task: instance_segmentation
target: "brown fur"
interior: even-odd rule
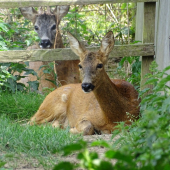
[[[67,14],[68,10],[68,6],[57,6],[53,12],[49,13],[49,9],[47,14],[43,12],[39,13],[38,13],[35,9],[30,7],[28,8],[20,8],[21,11],[25,18],[31,20],[33,24],[39,26],[40,29],[37,32],[40,39],[44,36],[46,36],[46,39],[49,39],[51,43],[50,49],[54,49],[54,45],[55,43],[55,48],[64,48],[61,35],[59,31],[59,24],[63,16]],[[59,85],[64,85],[72,83],[80,83],[78,67],[77,66],[79,62],[79,60],[74,60],[76,61],[55,61],[55,71],[57,74],[58,79],[57,81]],[[29,68],[34,70],[38,75],[39,78],[40,76],[39,84],[40,82],[39,89],[41,92],[44,87],[55,88],[57,87],[54,84],[47,80],[46,79],[54,80],[54,74],[45,74],[43,73],[43,69],[39,70],[40,65],[48,65],[49,62],[41,62],[37,61],[39,62],[29,62]],[[29,76],[21,80],[22,83],[27,84],[28,81],[34,81],[37,79],[36,76],[30,75]],[[41,48],[37,45],[32,45],[34,46],[28,47],[28,50],[34,49],[38,49]],[[50,31],[51,25],[53,25],[56,24],[56,30],[52,31]],[[55,41],[56,31],[58,33],[57,35],[56,44]]]
[[[124,121],[127,125],[131,124],[130,119],[137,119],[139,114],[139,106],[138,93],[131,84],[123,80],[110,80],[105,71],[104,67],[100,68],[95,67],[99,64],[106,63],[107,58],[114,45],[114,38],[112,32],[108,32],[104,38],[103,38],[101,47],[99,51],[95,53],[89,52],[80,44],[78,40],[74,38],[70,33],[68,36],[70,41],[70,45],[72,49],[80,58],[80,65],[83,67],[79,69],[82,77],[82,82],[87,82],[91,83],[95,86],[92,92],[87,93],[89,94],[84,93],[82,89],[81,84],[72,84],[61,87],[52,92],[47,96],[37,112],[31,119],[30,124],[42,124],[47,122],[51,122],[53,126],[63,128],[69,125],[71,133],[82,133],[85,135],[92,135],[96,130],[101,133],[111,133],[114,129],[117,124],[117,122]],[[127,112],[131,114],[132,118],[127,115]]]

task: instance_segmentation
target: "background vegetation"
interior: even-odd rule
[[[60,25],[65,46],[68,47],[68,41],[66,35],[68,30],[69,31],[74,34],[79,39],[84,42],[85,46],[98,46],[103,36],[107,31],[112,30],[114,33],[116,41],[114,42],[117,44],[128,44],[134,42],[135,32],[135,19],[136,3],[123,3],[121,4],[111,4],[91,5],[87,5],[71,6],[68,14],[63,19]],[[34,30],[31,22],[24,19],[19,10],[20,9],[0,9],[0,50],[18,50],[25,49],[29,46],[39,41],[39,39]],[[28,91],[31,89],[37,90],[38,86],[38,81],[29,82],[29,86],[27,89],[24,84],[18,83],[20,79],[29,74],[37,75],[32,69],[28,69],[29,62],[21,64],[11,63],[0,63],[1,69],[0,68],[1,78],[1,91],[8,90],[14,93],[16,90],[23,91]],[[134,83],[136,87],[139,87],[139,83],[134,82],[128,77],[137,77],[133,75],[138,73],[138,78],[140,78],[140,71],[131,67],[130,64],[135,63],[133,64],[139,68],[140,62],[137,58],[129,57],[131,59],[123,60],[116,71],[117,64],[118,65],[115,61],[109,60],[108,64],[106,68],[110,77],[122,78],[128,80],[132,83]],[[50,66],[47,66],[44,72],[51,70]],[[128,69],[129,70],[125,69],[124,65],[128,65],[129,60],[130,61]],[[7,71],[10,73],[10,77],[6,77]],[[26,74],[21,76],[22,71],[26,71]],[[19,75],[14,75],[15,71],[19,72]],[[37,80],[41,79],[37,76]]]
[[[140,119],[133,123],[132,126],[125,126],[122,122],[118,126],[122,131],[113,131],[113,137],[119,134],[120,138],[114,143],[100,140],[92,143],[91,146],[97,146],[106,147],[107,149],[102,159],[99,157],[97,152],[89,152],[87,142],[80,140],[80,136],[73,136],[68,133],[68,129],[64,130],[55,129],[48,125],[44,126],[29,126],[24,123],[35,113],[47,94],[39,94],[34,92],[30,92],[30,88],[37,89],[37,82],[32,83],[33,86],[26,87],[22,84],[17,82],[23,77],[20,74],[17,76],[13,74],[16,70],[20,73],[25,70],[27,74],[37,75],[34,71],[27,68],[28,63],[0,63],[0,170],[4,169],[5,162],[15,161],[19,158],[27,158],[31,162],[32,157],[37,159],[36,166],[42,166],[46,169],[61,169],[70,170],[79,167],[91,170],[102,170],[106,169],[133,170],[155,170],[159,169],[170,170],[170,158],[169,154],[170,150],[170,115],[170,94],[169,87],[165,84],[170,80],[170,76],[165,73],[170,67],[168,67],[161,71],[157,69],[157,64],[153,62],[150,69],[153,74],[148,74],[146,84],[152,84],[154,87],[150,94],[147,93],[150,89],[145,89],[139,92],[141,99],[141,115]],[[100,40],[108,30],[113,30],[116,40],[116,44],[124,44],[137,43],[134,39],[135,35],[135,19],[136,3],[123,4],[90,5],[86,6],[71,6],[70,11],[63,20],[61,24],[61,28],[65,46],[68,47],[68,42],[65,35],[68,30],[82,40],[86,46],[95,46],[100,44]],[[0,10],[0,50],[18,50],[25,49],[34,43],[40,41],[34,32],[31,23],[23,18],[18,9]],[[138,56],[134,57],[129,56],[122,59],[116,59],[119,63],[115,65],[115,61],[110,60],[106,68],[110,77],[119,77],[125,79],[130,82],[139,90],[140,84],[140,73],[141,63]],[[63,162],[55,165],[59,161],[54,153],[67,155],[77,150],[77,158],[79,163],[75,165],[69,162]],[[115,164],[111,164],[113,160],[117,160]],[[125,67],[129,67],[128,71]]]

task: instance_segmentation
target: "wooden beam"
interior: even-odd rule
[[[64,5],[80,5],[97,4],[114,3],[121,3],[143,2],[155,2],[158,0],[0,0],[0,8],[11,8],[28,7],[32,7],[47,6]]]
[[[136,17],[136,21],[135,36],[135,40],[138,41],[142,41],[140,42],[139,43],[139,44],[142,43],[143,37],[143,25],[144,23],[142,22],[144,17],[144,3],[142,2],[138,3],[137,2]]]
[[[70,48],[59,48],[61,49],[49,50],[51,49],[45,50],[40,49],[36,50],[28,50],[8,51],[0,51],[0,62],[10,62],[29,61],[47,61],[66,60],[76,60],[80,58],[74,54]],[[142,44],[138,45],[124,45],[120,46],[120,45],[115,46],[111,53],[110,52],[109,58],[123,57],[128,56],[149,56],[154,55],[154,48],[153,44]],[[86,48],[90,51],[95,51],[99,50],[99,47],[94,47],[96,48]]]
[[[143,39],[143,43],[154,43],[155,31],[155,18],[156,12],[155,14],[156,8],[156,3],[154,2],[145,2],[144,5],[144,22]],[[141,73],[141,89],[147,88],[151,88],[152,90],[152,85],[143,86],[145,85],[146,79],[144,77],[146,74],[150,72],[149,68],[151,63],[154,59],[154,55],[149,55],[151,56],[142,56],[142,60]]]

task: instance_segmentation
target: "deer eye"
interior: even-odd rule
[[[34,26],[35,30],[38,30],[39,29],[38,26]]]
[[[80,64],[78,65],[81,70],[82,68],[82,66]]]
[[[56,25],[54,25],[50,28],[53,30],[55,30],[56,29]]]
[[[97,68],[102,68],[103,66],[103,64],[99,64],[98,63]]]

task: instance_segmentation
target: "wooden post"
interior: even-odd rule
[[[135,36],[135,40],[138,41],[142,41],[137,44],[141,44],[143,39],[143,26],[144,22],[143,24],[144,12],[144,3],[142,2],[137,2],[137,6],[136,17],[136,23]]]
[[[143,43],[154,43],[155,31],[155,16],[156,6],[156,2],[145,2],[144,5],[144,21],[143,38]],[[152,88],[152,86],[150,85],[144,86],[146,79],[144,78],[145,74],[149,73],[149,67],[151,63],[154,59],[154,55],[150,55],[152,56],[142,56],[142,60],[141,73],[141,90],[145,88]]]

